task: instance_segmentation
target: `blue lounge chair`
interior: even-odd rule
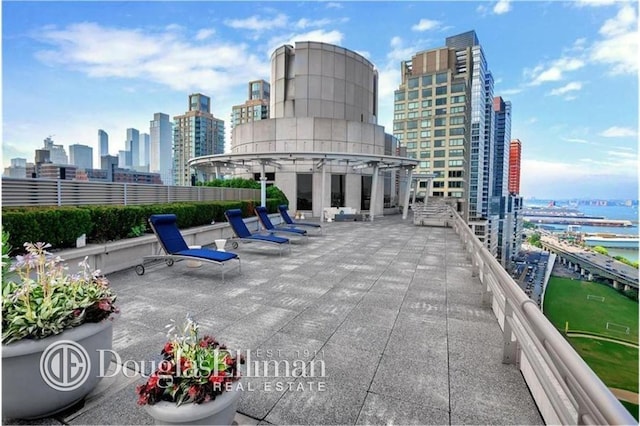
[[[304,222],[294,222],[288,213],[288,205],[278,205],[278,209],[282,217],[284,222],[289,225],[313,228],[317,229],[322,233],[322,226],[316,223]]]
[[[289,226],[282,227],[278,227],[274,226],[269,217],[266,207],[258,206],[253,209],[255,213],[258,217],[260,222],[265,230],[274,233],[283,233],[293,235],[307,239],[307,231],[305,230]]]
[[[242,217],[242,213],[240,209],[230,209],[224,213],[235,235],[231,242],[234,249],[238,247],[238,242],[243,242],[247,243],[252,242],[258,242],[276,245],[280,250],[280,256],[282,253],[282,249],[286,247],[290,250],[290,240],[287,238],[279,237],[272,234],[267,235],[258,233],[251,233],[244,222]]]
[[[224,281],[225,264],[232,260],[237,260],[237,266],[240,272],[240,259],[237,254],[230,252],[218,251],[206,248],[194,249],[190,249],[185,241],[176,224],[177,218],[175,214],[158,214],[150,216],[149,221],[151,228],[155,234],[164,253],[159,253],[155,255],[144,256],[142,264],[137,265],[135,270],[138,275],[143,275],[145,271],[144,265],[146,261],[159,260],[164,260],[168,266],[172,266],[175,261],[188,260],[194,260],[217,264],[221,267],[222,277]]]

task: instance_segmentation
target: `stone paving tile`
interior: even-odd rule
[[[400,359],[394,356],[384,355],[381,361],[369,391],[385,396],[406,401],[417,405],[429,407],[445,411],[449,411],[449,385],[448,372],[445,365],[427,360],[422,361],[406,359]]]
[[[387,342],[391,330],[387,328],[363,323],[354,319],[347,319],[342,323],[328,341],[328,343],[349,347],[371,352],[382,353]]]
[[[318,307],[305,310],[284,326],[280,331],[281,332],[304,338],[314,338],[319,340],[326,341],[337,329],[344,320],[347,314],[341,315],[332,315],[322,311],[317,308]]]
[[[414,404],[387,396],[377,394],[372,392],[368,392],[363,406],[358,417],[356,424],[362,425],[438,425],[449,424],[449,413],[445,410],[441,410],[427,406]]]
[[[351,387],[367,390],[371,384],[382,355],[377,351],[365,351],[348,346],[326,343],[318,353],[316,359],[324,361],[326,368],[326,375],[325,382],[331,382],[344,384]]]

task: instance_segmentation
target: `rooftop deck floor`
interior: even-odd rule
[[[326,377],[303,378],[243,377],[244,390],[238,409],[240,424],[270,423],[275,424],[543,424],[542,420],[522,376],[515,366],[502,364],[502,334],[492,310],[480,304],[480,282],[473,275],[459,238],[451,228],[416,227],[398,216],[377,217],[375,222],[344,222],[323,224],[324,235],[310,237],[308,243],[293,244],[292,253],[280,256],[270,246],[242,245],[237,251],[242,259],[242,274],[230,270],[223,283],[215,266],[187,267],[183,261],[169,268],[162,264],[148,268],[141,278],[131,269],[109,275],[122,312],[114,324],[114,348],[123,360],[157,360],[165,339],[165,325],[190,313],[201,324],[203,333],[212,335],[232,348],[250,351],[259,360],[324,360]],[[143,380],[120,375],[105,380],[83,406],[36,424],[150,424],[154,422],[136,402],[135,386]]]

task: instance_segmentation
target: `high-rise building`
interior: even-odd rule
[[[407,156],[420,160],[416,173],[432,173],[435,177],[432,182],[429,196],[446,198],[454,203],[474,232],[490,251],[496,253],[497,241],[497,229],[491,222],[494,215],[490,206],[491,185],[493,178],[493,142],[494,138],[493,87],[493,78],[488,68],[484,53],[474,30],[446,38],[445,46],[417,53],[410,59],[401,63],[401,84],[394,94],[394,134],[406,148]]]
[[[50,151],[49,161],[54,164],[69,164],[68,158],[65,150],[63,145],[58,145],[54,143],[50,136],[44,140],[44,149]]]
[[[89,170],[93,168],[93,148],[85,145],[78,144],[74,144],[69,146],[70,164],[74,165],[79,169]]]
[[[164,184],[167,185],[174,185],[172,169],[173,162],[172,143],[172,125],[169,115],[162,113],[154,113],[154,119],[150,121],[149,171],[153,173],[159,173]]]
[[[128,153],[126,159],[127,163],[127,167],[131,168],[140,165],[140,135],[138,130],[134,128],[128,128],[126,131],[125,149]]]
[[[104,156],[109,155],[108,138],[108,134],[104,130],[100,129],[98,131],[98,139],[99,155],[100,157]]]
[[[22,158],[12,158],[10,161],[10,167],[6,167],[4,170],[3,176],[7,177],[20,178],[27,178],[27,163],[26,159]]]
[[[139,138],[140,144],[140,164],[138,165],[148,168],[150,164],[150,135],[147,133],[141,133]]]
[[[129,165],[130,160],[130,152],[125,150],[119,150],[118,153],[118,168],[123,168],[123,169],[132,167]]]
[[[495,139],[494,150],[494,173],[492,196],[506,196],[509,192],[508,186],[509,172],[509,153],[511,136],[511,102],[505,101],[499,96],[493,99],[493,109],[495,114],[494,141]]]
[[[263,80],[249,81],[248,88],[248,96],[247,100],[244,104],[238,105],[232,107],[232,115],[231,124],[232,128],[240,124],[269,118],[270,84]]]
[[[515,139],[510,142],[509,155],[508,185],[508,190],[510,194],[519,195],[520,191],[521,158],[521,142],[519,139]]]
[[[210,113],[210,98],[199,93],[189,95],[189,109],[184,115],[174,116],[173,152],[174,172],[174,184],[182,186],[190,186],[194,180],[206,180],[206,176],[196,176],[196,171],[186,164],[189,159],[199,156],[224,153],[225,136],[224,131],[224,121],[216,118]]]

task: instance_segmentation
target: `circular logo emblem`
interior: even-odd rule
[[[40,359],[40,374],[44,381],[52,388],[61,391],[72,391],[82,386],[89,376],[91,365],[87,351],[80,345],[76,342],[68,340],[62,340],[49,345],[43,352]]]

